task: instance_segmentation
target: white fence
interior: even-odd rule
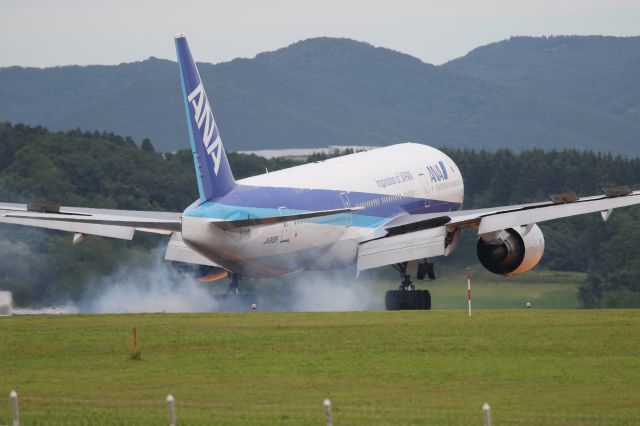
[[[19,426],[21,425],[17,391],[13,390],[9,393],[11,406],[12,418],[11,426]],[[177,420],[175,404],[175,399],[171,393],[166,398],[168,413],[168,421],[170,426],[177,426]],[[334,426],[331,399],[324,399],[323,406],[326,426]],[[489,404],[485,403],[482,408],[483,414],[483,422],[484,426],[491,426],[491,413]],[[92,422],[85,421],[71,423],[81,425],[98,424],[102,425],[106,423],[94,418]],[[47,422],[37,422],[36,425],[44,424],[45,425],[50,424]],[[57,424],[64,424],[66,423],[54,423]]]

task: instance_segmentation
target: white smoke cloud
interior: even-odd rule
[[[153,251],[151,258],[133,260],[122,266],[113,274],[95,279],[89,286],[84,298],[78,305],[81,312],[94,313],[128,313],[151,312],[205,312],[217,310],[218,305],[210,289],[202,287],[195,281],[193,276],[179,271],[170,263],[163,260],[164,248]]]
[[[90,289],[78,306],[80,312],[93,313],[181,312],[248,311],[255,300],[258,311],[355,311],[384,309],[384,294],[378,291],[378,286],[366,279],[357,281],[354,271],[346,270],[297,274],[289,277],[255,281],[243,279],[240,284],[241,293],[253,295],[247,298],[226,297],[223,301],[218,296],[224,295],[229,280],[222,280],[210,286],[203,286],[195,281],[192,275],[179,271],[169,262],[163,260],[164,248],[159,248],[144,262],[133,260],[121,267],[113,275],[98,278],[89,285]]]
[[[32,308],[16,308],[13,303],[13,296],[11,292],[7,291],[0,291],[0,316],[15,315],[50,315],[71,314],[78,313],[78,308],[72,305],[60,305]]]
[[[364,285],[353,277],[353,279],[348,279],[348,273],[344,272],[344,276],[328,273],[323,277],[317,273],[309,277],[302,276],[296,280],[295,287],[290,294],[292,310],[299,311],[358,311],[379,309],[383,307],[383,302],[371,286]]]
[[[12,308],[12,315],[60,315],[75,314],[79,313],[79,309],[73,305],[55,305],[53,306],[44,307],[36,308]]]
[[[13,302],[12,293],[7,291],[0,291],[0,316],[11,315],[13,310]]]
[[[257,311],[355,311],[384,309],[384,293],[376,279],[356,279],[354,270],[348,269],[324,272],[304,272],[292,276],[254,281],[249,279],[241,280],[240,289],[247,297],[236,297],[225,293],[229,280],[223,280],[204,286],[196,281],[192,274],[179,270],[171,263],[163,259],[165,248],[161,246],[149,253],[133,252],[129,260],[110,275],[94,277],[87,283],[84,295],[79,301],[58,306],[12,309],[14,314],[125,313],[247,311],[251,310],[251,303],[257,303]]]

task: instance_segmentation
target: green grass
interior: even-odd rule
[[[83,424],[167,424],[165,396],[170,392],[175,396],[179,424],[319,424],[323,423],[322,400],[326,397],[333,399],[335,424],[481,424],[481,405],[491,403],[494,424],[640,424],[640,320],[640,310],[518,310],[477,310],[470,319],[464,310],[413,312],[168,314],[0,318],[0,391],[8,397],[0,407],[0,424],[9,424],[9,390],[18,390],[23,424]],[[141,360],[130,359],[130,328],[136,324],[141,342]]]
[[[527,302],[531,303],[534,308],[571,309],[581,307],[577,295],[577,286],[583,282],[586,274],[580,273],[545,271],[534,271],[517,277],[500,277],[483,270],[479,270],[472,276],[472,307],[485,309],[502,308],[508,308],[512,309],[525,307]],[[466,296],[467,284],[465,275],[454,276],[449,274],[432,282],[420,283],[418,287],[430,288],[432,295],[434,309],[463,309],[467,306]]]
[[[515,277],[502,277],[490,273],[478,266],[474,271],[472,281],[472,307],[482,309],[517,309],[525,307],[529,301],[534,308],[573,309],[581,307],[578,297],[577,286],[585,280],[586,274],[580,273],[537,270]],[[364,304],[369,309],[380,310],[384,309],[384,293],[388,290],[398,288],[400,280],[394,273],[381,276],[363,274],[360,278],[355,279],[345,271],[334,273],[328,272],[300,274],[275,280],[267,280],[249,281],[243,284],[246,289],[258,292],[270,306],[279,306],[287,294],[311,284],[322,289],[323,296],[334,293],[338,296],[343,292],[335,290],[335,286],[339,285],[339,290],[349,287],[355,296],[368,302],[357,305],[357,309],[361,309]],[[413,281],[417,288],[429,289],[432,295],[432,309],[467,309],[467,283],[465,267],[453,268],[449,266],[442,275],[435,280]],[[226,283],[217,283],[212,286],[212,291],[223,291]],[[316,305],[311,304],[311,310]]]

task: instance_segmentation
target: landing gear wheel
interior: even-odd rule
[[[429,290],[391,290],[386,292],[385,299],[385,306],[386,310],[431,310],[431,298]]]
[[[429,291],[427,290],[417,290],[421,293],[420,298],[420,308],[418,309],[427,310],[431,310],[431,296]]]
[[[426,275],[432,280],[436,279],[435,266],[435,264],[430,262],[426,264]]]
[[[436,279],[435,264],[431,262],[428,262],[425,258],[424,262],[420,263],[417,268],[416,277],[418,280],[422,280],[426,277],[432,280]]]
[[[400,292],[397,290],[390,290],[386,292],[385,297],[385,306],[386,310],[400,310],[401,308],[399,302],[397,293]]]
[[[416,277],[418,280],[422,280],[425,278],[426,274],[427,264],[425,263],[419,263],[418,266],[417,270]]]

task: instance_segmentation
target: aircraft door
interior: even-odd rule
[[[291,221],[285,221],[287,222],[283,222],[282,234],[281,235],[280,242],[283,243],[287,243],[290,241],[291,229],[291,225],[292,227]],[[286,216],[290,213],[288,213],[288,209],[284,206],[280,207],[279,208],[279,209],[281,216]]]
[[[431,195],[430,186],[431,184],[429,178],[426,177],[424,173],[420,173],[419,176],[424,189],[425,195],[425,207],[430,207],[431,203]]]
[[[347,192],[341,192],[340,195],[342,201],[345,208],[351,208],[350,200]],[[349,213],[345,213],[345,227],[348,227],[352,225],[352,214],[350,211]]]

